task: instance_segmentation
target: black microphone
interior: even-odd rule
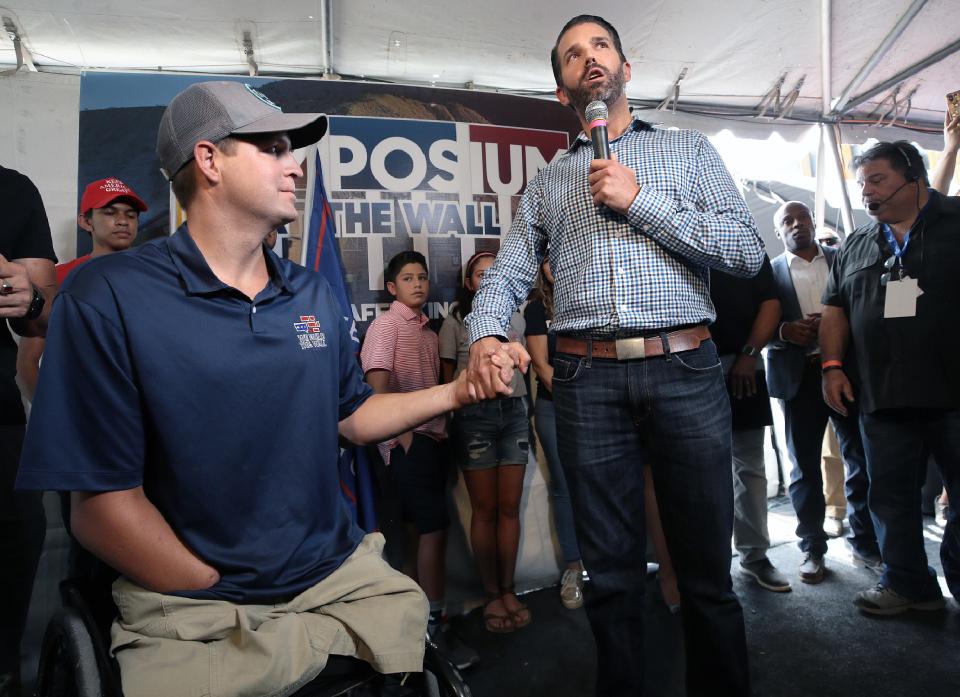
[[[589,103],[585,111],[585,119],[588,124],[593,148],[594,159],[610,159],[610,150],[607,127],[608,111],[607,105],[602,101],[598,100]]]
[[[890,195],[882,200],[878,202],[871,202],[866,206],[870,212],[876,212],[880,207],[886,203],[896,195],[903,188],[912,182],[910,180],[906,181],[899,187]]]

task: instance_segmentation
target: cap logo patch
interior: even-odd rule
[[[113,178],[106,179],[100,184],[99,189],[102,191],[110,193],[127,193],[131,190],[124,184],[120,180]]]
[[[279,111],[282,109],[273,102],[270,99],[247,83],[244,83],[245,89],[253,96],[268,106]]]

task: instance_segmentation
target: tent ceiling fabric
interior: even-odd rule
[[[806,78],[792,115],[814,118],[820,111],[820,0],[650,0],[641,4],[597,0],[588,6],[569,0],[488,0],[482,4],[460,0],[351,0],[332,3],[333,71],[346,76],[454,86],[470,83],[486,88],[552,93],[554,86],[547,55],[565,19],[584,11],[600,14],[617,26],[634,73],[627,92],[632,99],[658,101],[666,97],[683,67],[688,71],[680,89],[680,104],[754,108],[783,74],[785,95],[802,75]],[[143,0],[133,3],[110,0],[0,0],[0,14],[13,18],[39,69],[167,70],[245,74],[249,68],[242,52],[242,32],[249,31],[261,74],[320,74],[324,67],[323,26],[324,0],[290,0],[268,3],[251,0]],[[839,95],[914,0],[835,0],[832,4],[832,96]],[[960,1],[928,0],[908,28],[854,94],[862,93],[958,39]],[[936,126],[942,119],[945,93],[960,87],[960,53],[953,55],[904,81],[901,96],[915,88],[909,120]],[[0,31],[0,65],[16,64],[12,41]],[[888,95],[884,92],[856,110],[865,115]]]

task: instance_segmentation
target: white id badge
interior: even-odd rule
[[[917,298],[924,292],[918,288],[918,280],[906,276],[900,280],[888,282],[886,286],[886,294],[884,312],[884,319],[912,317],[916,316],[916,306]]]

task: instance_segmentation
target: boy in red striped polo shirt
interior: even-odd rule
[[[440,443],[447,438],[445,417],[438,417],[378,446],[396,487],[408,532],[403,571],[418,582],[430,601],[429,635],[442,648],[448,648],[440,630],[445,590],[445,556],[447,532],[446,467]],[[416,251],[404,251],[391,258],[385,273],[386,288],[395,298],[388,311],[376,318],[367,331],[361,353],[361,361],[366,380],[375,392],[408,392],[435,386],[439,380],[438,336],[428,327],[428,319],[423,312],[429,293],[429,277],[425,257]],[[450,653],[450,658],[462,669],[480,660],[477,654],[461,644]]]

